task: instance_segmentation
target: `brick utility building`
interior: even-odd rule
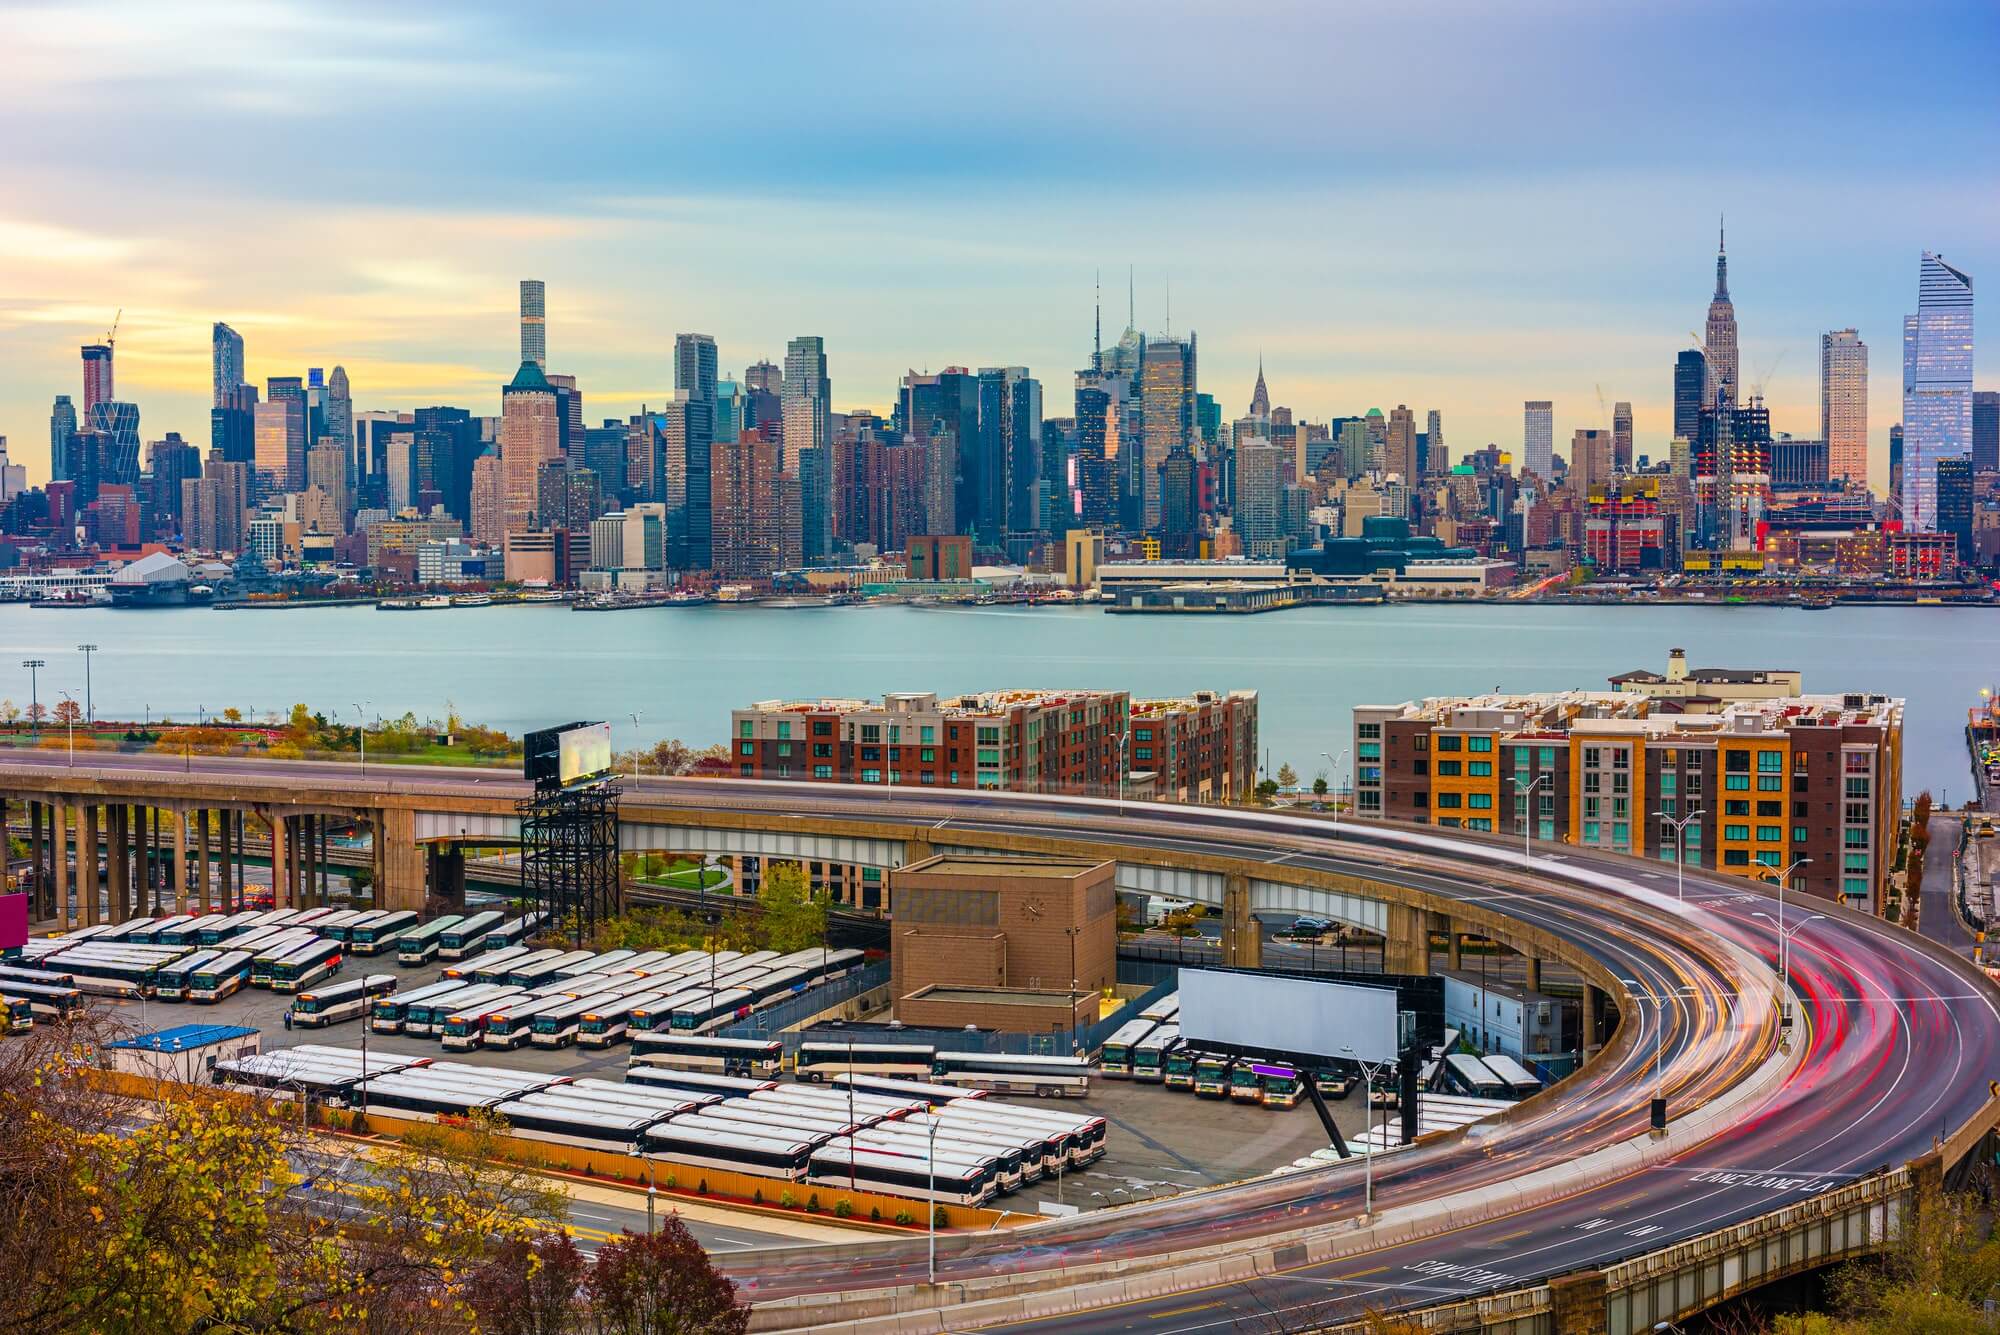
[[[1800,858],[1810,858],[1786,884],[1867,911],[1878,911],[1894,851],[1900,815],[1903,701],[1876,695],[1790,695],[1725,700],[1651,697],[1632,690],[1628,673],[1623,690],[1436,698],[1353,710],[1359,816],[1510,834],[1674,863],[1683,842],[1689,864],[1769,881]],[[1756,673],[1732,673],[1738,690],[1768,689]],[[1687,821],[1680,835],[1668,820]]]
[[[731,732],[734,771],[739,777],[1110,795],[1119,790],[1121,755],[1128,773],[1145,779],[1128,785],[1128,793],[1197,801],[1231,801],[1255,787],[1256,692],[1201,693],[1182,699],[1133,702],[1124,691],[998,691],[944,698],[921,692],[887,694],[880,700],[765,701],[732,713]]]
[[[891,874],[892,995],[896,1018],[909,1025],[995,1028],[1019,1032],[1070,1031],[1097,1018],[1097,996],[1116,981],[1116,863],[1078,860],[943,855],[898,869]]]
[[[918,581],[960,581],[973,579],[973,554],[972,539],[968,536],[911,536],[906,547],[908,578]]]

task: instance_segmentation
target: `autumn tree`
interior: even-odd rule
[[[54,720],[57,724],[71,726],[84,722],[83,709],[72,699],[65,698],[55,706]]]
[[[787,953],[822,944],[826,940],[827,914],[824,897],[815,897],[806,868],[798,862],[779,862],[765,866],[758,897],[763,911],[763,935],[770,948]]]
[[[597,1335],[738,1335],[748,1329],[749,1310],[736,1304],[734,1285],[719,1272],[677,1214],[669,1214],[658,1231],[648,1235],[623,1234],[600,1249],[586,1286]]]
[[[1298,776],[1296,771],[1288,762],[1280,765],[1277,775],[1277,779],[1281,788],[1288,789],[1295,787],[1298,781]]]
[[[576,1330],[589,1264],[566,1232],[549,1231],[531,1239],[511,1238],[502,1243],[472,1277],[472,1306],[480,1331],[488,1335],[567,1335]]]

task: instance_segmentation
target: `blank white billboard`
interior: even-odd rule
[[[1183,968],[1179,974],[1180,1033],[1197,1048],[1204,1043],[1225,1044],[1253,1051],[1286,1052],[1333,1058],[1351,1054],[1371,1063],[1397,1059],[1398,1009],[1396,990],[1246,973],[1233,973]]]

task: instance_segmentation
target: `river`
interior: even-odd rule
[[[1571,607],[1528,605],[1423,605],[1296,609],[1257,616],[1114,616],[1095,609],[858,607],[795,609],[714,606],[585,613],[541,605],[389,613],[358,607],[244,611],[56,609],[0,604],[0,695],[25,708],[31,683],[21,659],[41,657],[40,698],[48,706],[65,690],[84,698],[84,643],[97,643],[91,687],[98,717],[188,719],[232,705],[255,717],[302,701],[330,715],[363,704],[372,715],[442,717],[447,712],[513,732],[579,718],[610,718],[620,748],[670,735],[700,746],[725,740],[731,708],[769,697],[878,696],[887,689],[956,692],[1003,687],[1124,688],[1141,697],[1249,687],[1260,692],[1261,739],[1274,765],[1288,762],[1308,779],[1347,744],[1351,706],[1474,691],[1601,688],[1613,672],[1665,666],[1670,647],[1686,647],[1693,666],[1800,667],[1808,692],[1877,692],[1906,698],[1905,785],[1964,800],[1972,791],[1961,728],[1980,687],[2000,682],[2000,613],[1980,608],[1842,606],[1822,611],[1744,607]]]

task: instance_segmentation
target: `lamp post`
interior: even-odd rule
[[[1374,1122],[1374,1082],[1378,1073],[1387,1066],[1386,1062],[1369,1063],[1362,1060],[1351,1046],[1341,1049],[1342,1053],[1354,1061],[1364,1075],[1366,1129],[1364,1140],[1365,1178],[1363,1219],[1372,1217],[1372,1157]]]
[[[1779,934],[1779,952],[1778,975],[1781,991],[1780,1001],[1785,1017],[1789,1019],[1789,1003],[1782,990],[1788,983],[1788,942],[1813,921],[1821,919],[1828,915],[1814,913],[1787,928],[1781,917],[1775,919],[1759,910],[1752,915],[1773,924]]]
[[[366,771],[366,753],[365,749],[366,735],[366,717],[362,703],[355,702],[351,705],[357,711],[357,732],[360,754],[360,773],[364,778]]]
[[[927,1195],[929,1236],[928,1243],[928,1282],[933,1286],[937,1284],[936,1263],[936,1224],[937,1208],[935,1198],[935,1142],[940,1123],[934,1116],[928,1129],[928,1178]],[[850,1141],[850,1164],[853,1160],[853,1152]]]
[[[94,722],[94,707],[91,686],[91,657],[100,647],[92,642],[78,645],[78,649],[85,657],[86,679],[86,691],[85,712],[86,722]]]
[[[1536,776],[1534,780],[1523,786],[1519,778],[1513,778],[1522,812],[1524,843],[1524,858],[1531,861],[1532,857],[1531,843],[1534,826],[1534,816],[1531,799],[1535,791],[1541,784],[1550,780],[1550,774],[1543,773]]]
[[[1339,817],[1339,788],[1338,779],[1341,763],[1350,753],[1351,748],[1343,748],[1338,758],[1324,751],[1320,754],[1329,761],[1330,769],[1329,776],[1333,797],[1333,821],[1337,824]]]
[[[36,737],[39,741],[41,725],[39,717],[38,690],[38,670],[46,664],[46,660],[39,658],[22,659],[22,666],[30,670],[31,676],[31,705],[29,716]]]
[[[1071,1051],[1073,1056],[1077,1049],[1077,1032],[1075,1016],[1075,1005],[1078,983],[1076,964],[1076,938],[1081,929],[1075,925],[1064,929],[1069,939],[1071,971],[1069,1003],[1071,1038]]]
[[[1813,860],[1808,857],[1796,859],[1777,874],[1777,926],[1782,935],[1784,927],[1784,896],[1786,885],[1792,872],[1800,866],[1810,864]],[[1767,867],[1759,872],[1760,878],[1768,877],[1771,871]]]
[[[74,768],[74,718],[75,710],[73,708],[65,714],[68,742],[68,754],[67,763],[69,767]],[[64,700],[73,707],[75,702],[72,694],[64,690],[61,694]]]
[[[639,777],[639,763],[640,741],[639,727],[641,715],[637,712],[631,712],[627,714],[634,728],[635,736],[635,744],[633,754],[631,779],[636,783]]]
[[[1684,836],[1687,825],[1697,820],[1704,814],[1702,810],[1696,809],[1677,819],[1665,811],[1657,811],[1653,814],[1664,823],[1674,828],[1676,839],[1676,874],[1677,902],[1684,907],[1684,873],[1685,851]]]
[[[1121,815],[1124,807],[1128,766],[1126,758],[1130,732],[1129,728],[1117,736],[1118,751],[1117,798]]]

